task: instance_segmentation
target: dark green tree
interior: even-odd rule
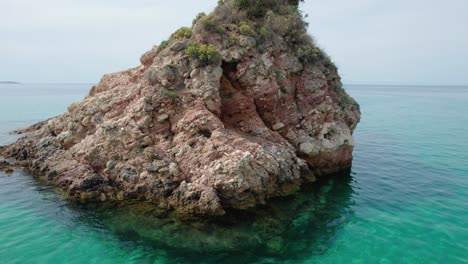
[[[298,6],[300,2],[304,2],[304,0],[288,0],[288,3],[292,5]]]

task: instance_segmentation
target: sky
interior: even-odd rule
[[[127,69],[138,65],[140,55],[169,36],[173,31],[182,26],[190,26],[193,18],[200,12],[211,12],[218,0],[40,0],[0,0],[0,81],[17,81],[27,83],[96,83],[103,74]],[[426,85],[468,85],[468,0],[460,0],[306,0],[301,9],[308,15],[309,31],[318,45],[328,53],[338,67],[345,83],[354,84],[403,84]]]

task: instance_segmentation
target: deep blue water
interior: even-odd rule
[[[247,214],[235,215],[224,223],[199,223],[189,224],[157,217],[156,213],[139,204],[120,206],[86,206],[74,204],[62,199],[60,193],[51,186],[40,182],[26,172],[17,171],[11,175],[0,173],[0,263],[281,263],[468,263],[468,87],[389,86],[347,86],[347,91],[361,104],[362,120],[355,134],[357,144],[351,173],[326,180],[291,197],[273,200],[271,204]],[[64,112],[69,103],[80,100],[87,92],[91,85],[9,85],[0,85],[0,144],[11,142],[16,138],[7,132]]]

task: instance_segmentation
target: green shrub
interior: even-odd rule
[[[300,61],[305,62],[312,62],[317,60],[313,54],[313,49],[312,45],[299,45],[294,48],[295,50],[295,54],[299,59]]]
[[[244,22],[241,22],[239,29],[241,34],[247,36],[253,36],[255,35],[255,31],[251,26]]]
[[[239,9],[245,12],[248,18],[252,19],[256,19],[263,18],[268,10],[275,10],[280,6],[282,1],[280,0],[238,0],[234,1],[234,6]]]
[[[281,88],[280,86],[280,91],[284,94],[286,94],[290,92],[290,87],[286,87],[282,86]]]
[[[185,89],[186,88],[186,84],[184,82],[180,82],[180,83],[176,85],[176,90],[180,91],[181,90]]]
[[[236,35],[232,35],[228,38],[227,42],[227,46],[230,47],[237,45],[239,42],[239,40],[237,36]]]
[[[158,47],[159,50],[161,50],[165,48],[170,45],[171,41],[169,40],[165,40],[163,41],[162,41]]]
[[[161,91],[162,94],[168,97],[174,98],[178,98],[179,96],[177,92],[170,90],[162,88]]]
[[[269,26],[265,25],[259,29],[258,32],[258,36],[261,41],[266,41],[271,40],[276,36],[274,36],[275,34],[274,33]]]
[[[200,12],[192,22],[192,25],[194,25],[202,18],[206,16],[207,15],[203,12],[201,12],[201,14]]]
[[[202,19],[203,26],[205,30],[214,33],[224,33],[225,31],[224,27],[222,27],[216,19],[214,15],[210,15],[203,18]]]
[[[304,0],[235,0],[233,3],[234,7],[245,12],[248,18],[253,19],[257,19],[264,18],[268,11],[270,10],[280,14],[284,14],[292,11],[293,10],[297,10],[298,4]]]
[[[312,52],[314,56],[318,59],[322,59],[323,53],[318,47],[316,47],[312,49]]]
[[[242,21],[246,20],[245,13],[236,8],[234,8],[230,3],[232,2],[225,2],[222,4],[217,6],[214,11],[213,13],[216,18],[226,24],[237,24],[241,21]]]
[[[275,75],[277,79],[281,81],[286,79],[286,77],[284,71],[278,68],[276,69],[275,70]]]
[[[299,2],[304,2],[304,0],[288,0],[288,2],[292,5],[296,7],[299,5]]]
[[[192,59],[196,60],[203,66],[209,65],[212,64],[219,63],[222,59],[220,54],[216,47],[210,44],[208,45],[201,44],[197,42],[189,45],[186,50],[186,55],[190,57]]]
[[[282,33],[289,46],[294,49],[295,46],[312,44],[313,42],[311,38],[307,32],[307,23],[304,22],[300,14],[296,12],[290,15],[286,16],[283,20],[284,25],[283,26],[284,28]]]
[[[291,49],[302,56],[306,53],[310,53],[310,49],[305,47],[313,45],[313,39],[308,35],[307,30],[308,25],[304,20],[302,15],[297,9],[297,5],[293,5],[292,1],[288,1],[291,5],[282,5],[275,10],[271,9],[265,12],[265,17],[261,20],[256,22],[256,27],[259,28],[258,33],[261,40],[266,41],[273,38],[276,35],[282,36]]]
[[[336,83],[332,85],[332,87],[334,91],[337,95],[338,99],[338,104],[341,108],[345,110],[350,108],[353,109],[353,108],[359,110],[360,108],[359,104],[346,93],[341,84]]]
[[[190,28],[186,27],[182,27],[177,30],[177,31],[172,34],[171,38],[174,39],[179,39],[190,38],[192,34],[192,30]]]
[[[323,61],[323,65],[327,68],[337,69],[336,68],[336,66],[335,65],[329,57],[325,58]]]
[[[336,70],[337,68],[336,66],[328,55],[323,51],[319,48],[315,46],[312,44],[304,44],[296,47],[295,54],[302,62],[320,62],[327,68]]]
[[[281,36],[287,35],[286,34],[288,29],[287,24],[287,19],[285,16],[281,16],[276,14],[272,12],[269,12],[267,16],[265,26],[268,30],[272,31]]]
[[[313,50],[313,55],[315,59],[321,61],[325,67],[329,68],[336,69],[336,66],[328,55],[318,47],[315,47]]]

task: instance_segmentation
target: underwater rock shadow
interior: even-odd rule
[[[296,194],[271,200],[265,205],[242,211],[229,211],[223,218],[185,222],[181,221],[163,209],[159,209],[140,203],[132,203],[115,205],[93,205],[92,212],[100,226],[108,230],[126,244],[131,243],[140,247],[150,255],[163,251],[168,263],[201,263],[217,263],[221,261],[225,263],[238,263],[255,262],[261,260],[268,261],[300,260],[311,256],[324,254],[333,244],[340,229],[353,213],[351,208],[353,191],[351,172],[347,171],[305,186]],[[89,210],[89,205],[81,205],[80,209]],[[123,245],[123,250],[129,249]]]

